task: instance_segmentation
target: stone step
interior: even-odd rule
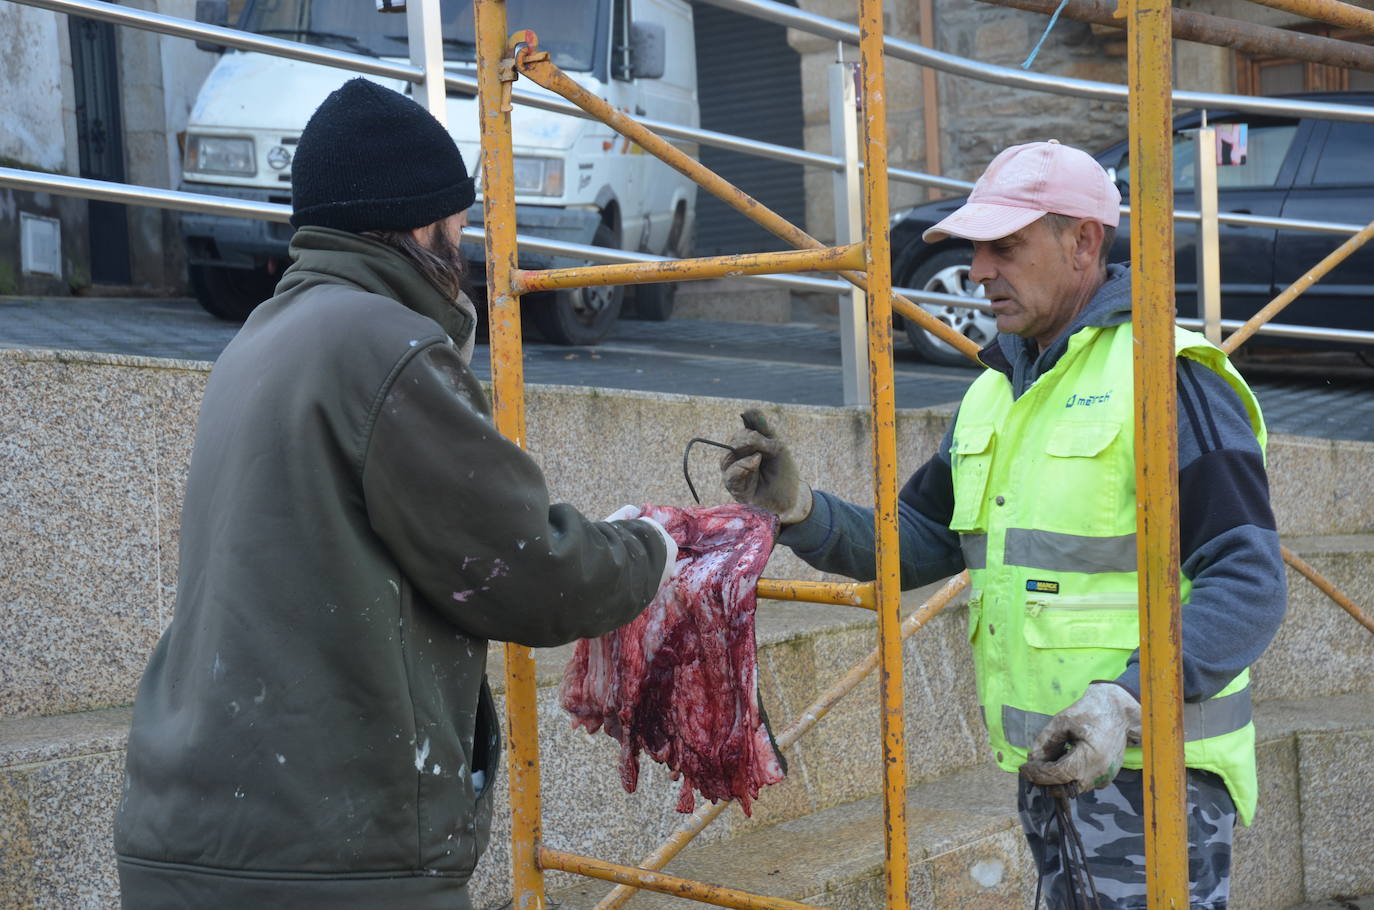
[[[911,907],[1021,908],[1035,885],[1030,858],[1015,811],[1015,778],[990,764],[910,788],[906,798]],[[664,870],[671,875],[837,909],[871,910],[884,904],[884,831],[882,797],[870,797],[697,849],[689,849]],[[566,910],[590,910],[611,888],[604,883],[582,878],[581,883],[552,893],[552,900]],[[630,904],[637,910],[678,910],[685,905],[679,898],[643,891]]]
[[[1237,831],[1232,905],[1250,910],[1276,910],[1324,900],[1302,910],[1366,907],[1343,895],[1374,894],[1374,867],[1367,860],[1374,837],[1374,765],[1364,759],[1374,748],[1374,693],[1366,691],[1322,698],[1272,701],[1256,707],[1262,804],[1254,827]],[[115,908],[118,904],[110,828],[120,791],[128,708],[52,717],[0,719],[0,906]],[[777,802],[787,802],[786,783],[764,793],[753,823],[729,825],[734,808],[721,817],[725,827],[707,832],[664,870],[670,874],[842,910],[865,910],[882,905],[883,856],[881,799],[873,795],[764,823]],[[912,910],[939,910],[959,906],[1020,910],[1034,890],[1029,860],[1014,812],[1013,777],[985,763],[917,783],[907,793]],[[618,791],[613,764],[601,763],[596,776],[560,781],[570,769],[545,763],[546,842],[553,847],[633,866],[675,827],[673,786],[647,786],[641,795],[657,803],[674,825],[643,824],[644,813],[604,798],[599,781]],[[508,821],[502,816],[473,888],[476,907],[495,908],[507,901]],[[549,889],[567,910],[590,908],[611,886],[588,879],[550,872]],[[645,892],[632,905],[645,910],[688,907],[679,900]],[[841,779],[855,770],[837,760],[818,770]],[[610,846],[599,832],[613,832]]]
[[[1374,744],[1374,696],[1363,692],[1323,699],[1279,701],[1258,706],[1257,720],[1262,798],[1255,825],[1236,832],[1231,906],[1248,910],[1283,910],[1309,899],[1374,891],[1374,871],[1367,858],[1374,839],[1374,767],[1358,758]],[[1034,893],[1035,879],[1015,811],[1015,778],[987,764],[915,786],[908,791],[910,880],[909,897],[912,910],[944,910],[955,907],[1022,910]],[[702,847],[689,847],[663,871],[668,874],[840,910],[870,910],[883,904],[884,829],[881,798],[874,796]],[[590,910],[612,887],[606,883],[580,877],[552,895],[567,910]],[[639,910],[678,910],[680,899],[644,891],[630,905]],[[1366,904],[1333,902],[1303,909],[1362,907]],[[575,847],[548,838],[549,846],[576,851]]]

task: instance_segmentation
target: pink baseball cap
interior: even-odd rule
[[[1120,222],[1120,192],[1099,163],[1085,151],[1050,140],[1013,146],[999,152],[976,183],[964,206],[925,231],[922,239],[931,244],[952,236],[977,241],[991,241],[1014,233],[1048,213],[1093,219],[1115,228]]]

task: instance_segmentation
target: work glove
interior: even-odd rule
[[[647,523],[657,531],[664,541],[666,552],[666,557],[658,588],[662,590],[665,585],[676,576],[678,567],[678,544],[657,520],[643,515],[641,509],[632,505],[624,505],[603,520],[608,522],[626,520],[638,520]]]
[[[723,486],[737,502],[758,507],[777,514],[782,525],[799,523],[809,515],[812,507],[812,491],[809,485],[801,481],[795,462],[787,446],[774,436],[763,414],[758,409],[750,409],[741,415],[746,428],[733,433],[729,441],[731,449],[721,460]]]
[[[1127,744],[1137,745],[1141,739],[1141,704],[1124,688],[1111,682],[1093,682],[1079,700],[1053,717],[1037,736],[1021,773],[1033,783],[1044,786],[1076,783],[1079,793],[1105,786],[1116,777],[1121,768]]]

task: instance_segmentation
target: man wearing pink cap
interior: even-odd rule
[[[1000,767],[1020,774],[1018,808],[1050,908],[1080,906],[1075,879],[1086,870],[1105,910],[1146,908],[1140,732],[1131,272],[1105,260],[1119,219],[1120,193],[1095,159],[1080,150],[1051,141],[1009,147],[993,160],[962,207],[924,233],[927,243],[957,236],[973,244],[970,279],[983,286],[1000,334],[978,355],[987,369],[970,387],[938,451],[908,481],[898,496],[903,588],[922,586],[967,569],[971,575],[968,632],[991,753]],[[1286,607],[1286,582],[1264,468],[1264,423],[1254,395],[1220,350],[1195,333],[1176,329],[1185,752],[1192,908],[1224,910],[1228,903],[1232,830],[1237,815],[1248,825],[1256,806],[1257,788],[1248,670],[1276,632]],[[873,512],[806,485],[783,441],[764,423],[737,433],[722,463],[723,483],[736,499],[777,512],[784,526],[778,540],[818,569],[864,580],[874,577]],[[1056,793],[1064,793],[1083,848],[1083,863],[1068,861],[1068,837],[1054,819]]]

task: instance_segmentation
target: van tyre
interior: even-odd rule
[[[550,300],[537,302],[533,311],[535,323],[543,337],[551,343],[561,345],[595,345],[605,338],[614,326],[622,307],[625,291],[623,285],[579,288],[556,292]],[[618,246],[616,235],[612,228],[604,222],[597,226],[592,245],[613,248]]]
[[[273,295],[278,279],[264,270],[192,265],[189,269],[189,276],[194,296],[205,310],[220,319],[242,323],[256,306]]]
[[[670,319],[673,309],[677,283],[668,282],[638,285],[635,290],[635,304],[638,317],[643,320],[654,321],[666,321]]]
[[[939,251],[919,263],[913,269],[903,270],[895,284],[899,286],[984,300],[984,289],[968,279],[973,252],[965,247]],[[917,303],[922,308],[972,341],[980,348],[990,343],[996,334],[995,317],[988,312],[930,303]],[[956,349],[910,320],[903,317],[907,338],[911,346],[922,359],[936,364],[973,367],[979,366]]]

